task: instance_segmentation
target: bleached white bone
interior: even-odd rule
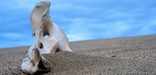
[[[31,75],[38,71],[46,72],[50,72],[51,71],[50,67],[51,68],[49,61],[46,60],[41,54],[37,48],[34,48],[31,53],[30,53],[27,55],[26,56],[24,59],[22,64],[21,65],[21,69],[24,73],[31,74]],[[40,68],[39,65],[42,65],[43,68]],[[46,65],[44,64],[47,63]]]
[[[46,61],[44,62],[48,63],[48,59],[47,61],[42,55],[43,54],[52,54],[59,51],[72,51],[69,46],[68,40],[67,37],[61,29],[56,24],[52,22],[49,13],[50,4],[50,0],[42,0],[42,1],[37,3],[32,12],[30,17],[32,26],[32,33],[34,37],[35,35],[35,40],[34,42],[29,49],[26,56],[23,61],[21,66],[21,70],[26,73],[33,74],[38,70],[39,70],[39,63],[43,63],[40,61]],[[46,71],[50,66],[49,65],[49,67],[45,67]]]
[[[41,2],[37,3],[37,4],[33,10],[31,14],[31,19],[32,27],[33,35],[36,36],[36,40],[35,41],[31,47],[30,50],[31,50],[35,47],[37,47],[40,51],[43,54],[52,53],[50,52],[54,53],[58,48],[61,51],[71,51],[71,49],[69,47],[68,40],[66,36],[63,32],[58,26],[58,25],[55,24],[51,21],[49,13],[50,2],[48,1],[43,1],[45,2]],[[44,36],[46,36],[47,34],[48,38],[44,38]]]

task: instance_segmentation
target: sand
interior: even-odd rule
[[[142,36],[134,37],[122,38],[110,39],[92,40],[75,42],[71,42],[70,45],[73,51],[73,53],[69,52],[59,52],[55,54],[51,55],[45,55],[45,58],[49,60],[51,63],[52,69],[50,73],[44,75],[156,75],[156,35],[150,35],[148,36]],[[23,74],[20,72],[19,65],[21,64],[22,60],[24,57],[29,46],[25,46],[27,47],[20,47],[12,48],[0,49],[0,75],[16,75]]]

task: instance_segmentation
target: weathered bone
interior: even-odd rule
[[[54,53],[58,48],[61,51],[71,51],[71,49],[69,47],[68,40],[66,36],[62,31],[56,24],[52,23],[51,19],[50,18],[49,12],[50,2],[48,1],[43,1],[45,2],[41,2],[37,3],[31,14],[31,19],[32,27],[33,35],[36,36],[36,41],[35,39],[34,45],[32,45],[33,48],[31,50],[36,46],[40,51],[43,54],[52,53],[50,52]],[[48,37],[47,39],[43,37],[47,35]]]
[[[51,71],[51,67],[49,63],[49,61],[48,61],[42,56],[37,48],[33,49],[31,53],[27,55],[26,56],[23,61],[23,62],[21,66],[21,70],[25,73],[29,74],[33,74],[37,72],[38,71],[43,72],[41,73],[46,73]],[[48,64],[45,64],[46,63]]]
[[[51,5],[50,0],[42,0],[42,1],[37,3],[32,12],[30,17],[32,26],[32,33],[36,38],[34,42],[29,49],[25,58],[22,63],[21,68],[22,71],[26,73],[33,74],[38,71],[50,71],[49,69],[50,65],[44,65],[45,62],[49,64],[47,60],[41,55],[44,54],[52,54],[59,51],[72,51],[69,46],[68,40],[66,36],[60,28],[55,24],[51,21],[49,13],[50,3]],[[38,67],[42,64],[42,68]]]

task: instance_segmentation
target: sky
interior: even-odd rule
[[[59,25],[60,28],[64,31],[68,38],[71,43],[71,41],[90,40],[101,39],[114,38],[125,37],[134,36],[147,35],[156,34],[156,0],[51,0],[52,4],[51,3],[50,14],[53,21],[54,22]],[[30,14],[35,5],[39,0],[2,0],[0,3],[0,48],[12,47],[23,46],[31,45],[35,39],[32,35],[30,20]]]

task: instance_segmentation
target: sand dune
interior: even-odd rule
[[[51,63],[52,67],[52,71],[45,75],[156,75],[156,35],[151,35],[147,36],[132,37],[126,38],[109,39],[99,40],[92,40],[86,41],[72,42],[71,41],[70,46],[74,52],[73,53],[67,52],[60,52],[53,55],[46,55],[46,59],[48,59]],[[0,65],[0,74],[5,75],[9,75],[20,74],[19,66],[26,53],[26,50],[30,47],[16,47],[18,48],[14,48],[0,49],[0,60],[1,58]]]

